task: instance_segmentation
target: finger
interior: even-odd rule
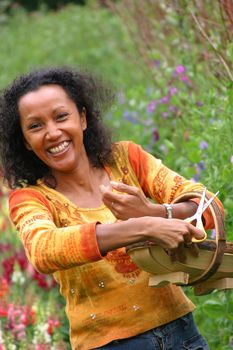
[[[204,239],[206,235],[205,231],[202,230],[192,225],[191,224],[190,232],[192,236],[193,237],[198,240],[200,240]]]
[[[109,192],[105,192],[103,195],[103,199],[104,203],[115,202],[113,203],[121,204],[125,203],[130,199],[126,197],[128,196],[126,195],[122,195],[111,191]]]
[[[113,188],[120,192],[124,192],[128,194],[135,195],[139,193],[139,191],[137,187],[131,186],[125,184],[120,182],[110,181],[111,184]]]
[[[116,201],[122,199],[123,196],[120,194],[118,194],[112,191],[111,187],[109,186],[100,185],[99,188],[103,196],[103,200],[106,200],[110,202],[112,201]]]

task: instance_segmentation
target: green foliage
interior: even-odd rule
[[[125,80],[136,84],[142,80],[143,72],[138,70],[134,71],[129,58],[134,56],[132,45],[129,39],[117,18],[113,16],[106,10],[101,8],[97,10],[89,7],[69,6],[56,13],[50,12],[46,13],[38,12],[28,15],[23,11],[18,10],[9,18],[7,23],[1,27],[1,35],[5,39],[1,41],[0,60],[0,87],[3,87],[17,75],[34,68],[42,66],[61,65],[70,65],[90,70],[107,78],[117,86],[121,85],[125,85]]]
[[[210,296],[194,297],[191,292],[187,291],[187,293],[189,296],[197,306],[195,313],[195,319],[202,334],[209,340],[210,348],[216,350],[228,350],[232,349],[233,319],[232,311],[233,309],[233,295],[232,291],[228,291],[214,292]]]

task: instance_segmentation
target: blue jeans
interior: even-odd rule
[[[110,343],[106,345],[95,349],[104,350],[209,350],[208,344],[199,332],[194,322],[193,318],[192,313],[188,313],[188,314],[182,317],[163,326],[155,328],[151,330],[130,338],[125,339],[115,340]]]

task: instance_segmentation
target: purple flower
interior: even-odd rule
[[[175,75],[179,75],[185,73],[186,71],[185,67],[182,65],[178,65],[175,69]]]
[[[195,174],[190,180],[193,182],[197,183],[198,182],[200,177],[199,174]]]
[[[168,109],[169,111],[176,114],[178,110],[178,107],[174,105],[170,105]]]
[[[216,237],[216,231],[217,230],[213,229],[211,231],[211,239],[215,239]]]
[[[154,142],[157,142],[160,138],[160,136],[157,128],[155,127],[153,130],[152,135]]]
[[[201,107],[203,106],[203,102],[199,101],[197,101],[196,104],[196,106]]]
[[[206,169],[205,166],[205,164],[203,160],[202,160],[197,164],[197,168],[201,171]]]
[[[205,141],[201,141],[199,145],[200,149],[203,150],[207,148],[208,148],[208,143]]]
[[[129,111],[126,110],[123,114],[124,118],[133,124],[138,124],[138,120],[132,116],[129,112]]]
[[[154,60],[153,62],[156,67],[160,67],[161,63],[160,60]]]
[[[161,98],[159,102],[162,104],[165,104],[169,102],[170,98],[169,96],[165,96]]]
[[[196,173],[197,176],[200,176],[201,172],[206,169],[205,166],[203,159],[202,161],[201,161],[197,164],[195,165]]]
[[[168,94],[171,96],[172,96],[178,92],[176,91],[178,91],[176,87],[170,87]]]
[[[147,107],[147,111],[150,113],[154,111],[155,110],[157,105],[157,101],[156,100],[152,100],[154,101],[151,101]]]
[[[166,118],[170,115],[169,114],[168,112],[164,112],[161,114],[162,118],[166,119],[164,118]]]
[[[154,120],[151,118],[147,118],[144,122],[143,124],[146,126],[150,126],[154,124]]]

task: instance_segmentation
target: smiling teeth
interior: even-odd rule
[[[60,144],[60,145],[49,149],[49,152],[54,154],[57,153],[61,152],[62,151],[66,148],[68,147],[69,143],[68,141],[64,141],[64,142]]]

